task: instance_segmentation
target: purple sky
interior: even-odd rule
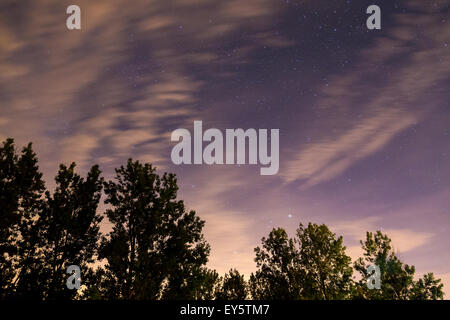
[[[326,223],[343,238],[353,259],[360,253],[358,242],[367,231],[382,230],[392,237],[395,249],[406,263],[416,265],[419,274],[432,271],[444,280],[450,293],[450,243],[448,234],[450,221],[450,54],[449,1],[313,0],[296,1],[222,0],[127,1],[123,0],[25,1],[2,0],[0,7],[0,138],[13,137],[19,146],[32,140],[49,188],[59,163],[76,161],[81,172],[97,162],[107,178],[130,157],[155,164],[161,172],[168,170],[179,175],[180,197],[206,221],[205,235],[213,248],[209,265],[222,273],[233,267],[247,274],[255,269],[253,249],[273,227],[283,226],[292,234],[300,222]],[[172,131],[178,128],[193,130],[193,120],[202,120],[204,128],[280,129],[280,172],[275,176],[260,176],[259,165],[188,165],[174,166],[170,159]],[[81,6],[82,31],[66,29],[66,9],[71,3]],[[382,29],[370,31],[366,26],[366,7],[375,3],[381,7]]]

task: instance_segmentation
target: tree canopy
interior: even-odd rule
[[[272,230],[267,239],[262,238],[263,248],[255,247],[256,259],[258,270],[250,278],[250,285],[253,296],[259,299],[343,299],[349,297],[352,286],[352,277],[351,258],[346,255],[342,237],[336,237],[326,226],[309,223],[306,228],[300,223],[295,239],[289,239],[285,230],[280,228]]]
[[[193,210],[187,210],[183,201],[178,199],[178,188],[176,175],[169,173],[158,174],[152,165],[129,159],[126,164],[117,169],[112,180],[105,181],[97,164],[92,166],[84,178],[77,172],[75,162],[68,166],[61,164],[55,178],[55,190],[47,190],[38,165],[38,160],[30,143],[17,153],[13,139],[7,139],[0,147],[0,299],[36,299],[40,300],[99,299],[187,299],[206,300],[281,299],[290,300],[309,299],[429,300],[444,299],[443,284],[433,273],[426,273],[420,278],[416,278],[414,266],[403,263],[392,247],[390,238],[380,231],[367,232],[365,241],[361,241],[363,255],[353,263],[343,244],[343,237],[335,234],[324,224],[300,224],[292,239],[283,228],[274,228],[255,250],[256,271],[247,279],[235,268],[222,276],[207,267],[210,247],[203,234],[205,223]],[[78,290],[69,289],[66,283],[68,276],[66,268],[71,265],[79,266],[82,279],[82,287]],[[367,284],[373,276],[368,270],[375,265],[379,268],[380,289],[370,289]],[[112,227],[108,233],[101,232],[102,220]]]
[[[113,225],[113,229],[108,236],[103,238],[100,250],[100,258],[107,259],[104,290],[112,294],[109,298],[142,299],[167,299],[192,298],[200,284],[197,278],[203,275],[202,266],[206,264],[210,249],[202,234],[204,223],[193,211],[186,211],[183,201],[176,199],[178,187],[175,175],[166,173],[161,177],[156,174],[154,168],[149,164],[144,164],[130,159],[126,166],[116,170],[116,181],[105,182],[106,203],[113,207],[106,211],[107,218]]]
[[[365,257],[360,257],[354,264],[354,269],[360,273],[361,279],[356,285],[355,297],[365,299],[388,300],[416,300],[443,299],[443,285],[440,279],[435,279],[433,273],[424,274],[424,277],[414,281],[415,267],[403,263],[395,253],[391,245],[391,239],[380,231],[374,233],[367,232],[365,241],[360,240]],[[380,279],[381,288],[378,290],[369,290],[366,284],[370,274],[366,273],[369,265],[377,265],[380,269],[381,274]]]

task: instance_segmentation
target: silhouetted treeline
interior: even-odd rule
[[[281,228],[273,229],[255,250],[256,272],[250,275],[248,282],[237,270],[232,269],[221,278],[216,271],[205,267],[211,250],[202,233],[205,223],[192,211],[187,211],[182,200],[177,199],[177,181],[174,174],[158,175],[152,165],[130,160],[118,169],[113,181],[104,181],[98,166],[93,166],[84,178],[75,172],[75,163],[69,166],[61,165],[55,179],[56,187],[53,192],[47,191],[37,164],[37,158],[30,143],[18,153],[11,138],[0,145],[0,299],[33,299],[44,300],[67,299],[313,299],[443,299],[442,282],[430,272],[418,280],[414,279],[415,268],[403,263],[393,251],[390,239],[380,231],[367,233],[365,240],[360,242],[365,255],[352,264],[351,258],[346,255],[343,239],[330,231],[326,225],[309,224],[305,226],[300,224],[294,238],[289,238],[285,230]],[[79,290],[69,290],[65,282],[69,276],[66,271],[71,264],[81,268],[82,286]],[[376,264],[380,269],[380,289],[369,289],[367,267]],[[99,225],[104,218],[113,226],[110,234],[101,234]],[[97,210],[103,193],[107,209],[103,214]]]

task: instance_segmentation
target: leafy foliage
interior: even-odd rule
[[[258,270],[250,276],[250,289],[252,297],[256,299],[297,299],[301,297],[302,283],[305,275],[300,266],[299,259],[295,245],[293,240],[288,238],[286,231],[281,228],[270,231],[268,238],[262,238],[262,247],[255,248],[255,252],[256,256],[255,260]]]
[[[43,203],[35,220],[27,222],[30,224],[21,246],[31,253],[26,259],[20,262],[22,267],[17,279],[16,294],[23,297],[38,296],[43,299],[71,299],[76,295],[76,291],[67,289],[66,282],[66,270],[69,265],[78,265],[83,274],[87,272],[90,263],[94,262],[93,258],[98,247],[99,229],[99,224],[102,218],[96,211],[101,196],[102,186],[102,180],[98,166],[91,167],[86,179],[75,173],[75,166],[73,162],[69,168],[62,164],[55,179],[56,189],[52,194],[47,190]]]
[[[85,179],[76,173],[74,162],[69,166],[61,165],[55,179],[56,186],[53,192],[47,191],[37,164],[38,161],[30,143],[17,155],[13,139],[6,139],[0,148],[0,299],[38,299],[43,300],[66,299],[218,299],[222,300],[263,299],[323,299],[428,300],[443,299],[443,283],[430,272],[415,281],[415,267],[403,263],[391,247],[391,238],[380,232],[367,232],[365,241],[361,241],[364,256],[355,261],[352,268],[351,259],[346,255],[342,237],[331,232],[327,226],[309,223],[306,228],[300,223],[294,238],[289,238],[283,228],[272,229],[267,238],[262,237],[262,246],[255,248],[256,272],[251,274],[248,283],[235,268],[220,278],[217,272],[206,267],[210,249],[202,233],[205,223],[192,211],[187,211],[182,200],[177,200],[177,180],[174,174],[158,175],[152,165],[129,159],[126,165],[116,169],[115,180],[105,182],[97,165],[91,167]],[[83,290],[69,290],[65,283],[67,278],[66,269],[70,265],[77,265],[82,269]],[[367,268],[375,263],[380,269],[381,288],[376,290],[367,289],[368,278]],[[100,234],[100,224],[103,218],[98,209],[103,193],[105,197],[106,215],[113,228],[106,236]],[[354,269],[361,276],[358,281],[352,278]]]
[[[245,300],[248,296],[248,289],[247,284],[244,278],[244,275],[242,275],[235,269],[231,269],[224,277],[220,279],[220,287],[216,295],[216,299],[221,300]]]
[[[16,280],[18,270],[22,269],[24,257],[30,256],[29,241],[33,242],[34,240],[30,235],[30,225],[41,205],[40,199],[44,191],[44,183],[42,179],[42,175],[38,169],[36,156],[32,149],[31,143],[21,151],[20,156],[16,154],[13,139],[7,139],[0,148],[0,260],[0,298],[4,298],[9,296],[14,293],[14,284]]]
[[[289,239],[285,230],[280,228],[272,230],[267,239],[262,238],[263,248],[257,247],[255,251],[258,270],[250,277],[250,284],[252,296],[258,299],[343,299],[348,297],[351,291],[352,277],[351,259],[345,253],[345,248],[342,244],[342,237],[337,238],[325,225],[310,224],[306,228],[300,223],[295,239]]]
[[[297,231],[297,237],[295,240],[299,247],[298,252],[300,263],[305,275],[302,293],[303,298],[310,299],[343,299],[348,298],[352,287],[352,277],[351,258],[346,255],[342,236],[338,237],[328,229],[326,225],[320,225],[309,223],[306,229],[301,223]]]
[[[149,164],[142,164],[130,159],[126,166],[116,170],[116,180],[105,183],[106,203],[113,207],[105,212],[109,220],[113,225],[113,229],[107,238],[103,238],[99,258],[106,258],[106,279],[103,283],[108,298],[141,299],[169,299],[192,298],[200,284],[198,280],[204,273],[201,267],[206,264],[210,246],[204,241],[202,233],[204,222],[197,217],[194,211],[186,212],[183,201],[176,200],[178,188],[174,174],[165,174],[161,177],[156,174],[154,168]]]
[[[443,299],[442,285],[439,279],[435,280],[433,274],[426,274],[423,279],[414,282],[415,267],[404,264],[394,252],[391,245],[391,239],[380,231],[375,232],[377,233],[367,232],[365,242],[361,241],[362,248],[365,256],[360,258],[355,262],[354,267],[360,274],[362,278],[357,285],[355,295],[356,298],[380,300],[397,300],[420,299]],[[366,284],[370,275],[366,273],[368,266],[376,264],[380,269],[381,273],[381,290],[372,290],[368,289]]]

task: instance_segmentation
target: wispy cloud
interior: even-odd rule
[[[396,134],[412,124],[417,120],[414,116],[394,110],[386,110],[386,111],[368,118],[357,124],[352,128],[337,137],[329,137],[327,141],[317,143],[309,146],[298,153],[294,159],[290,160],[282,175],[288,183],[298,179],[306,181],[303,187],[308,187],[333,178],[337,176],[348,168],[357,161],[364,158],[380,149]]]
[[[319,107],[333,115],[332,119],[323,122],[331,128],[323,132],[317,142],[304,146],[297,146],[300,150],[296,153],[281,166],[281,174],[287,184],[300,179],[304,189],[335,178],[359,161],[379,151],[395,138],[397,134],[418,122],[426,114],[432,111],[440,101],[423,100],[423,97],[439,83],[447,82],[450,71],[450,58],[444,44],[444,38],[450,36],[448,28],[442,28],[440,17],[417,13],[415,14],[400,14],[396,17],[397,25],[386,31],[386,35],[377,39],[372,46],[363,50],[358,59],[357,72],[345,73],[331,77],[328,85],[322,92],[323,98],[318,102]],[[379,67],[395,63],[399,65],[385,78],[381,77]],[[421,21],[421,29],[418,30],[417,21]]]
[[[406,228],[383,228],[383,221],[381,217],[367,217],[369,218],[359,219],[348,221],[341,221],[331,224],[331,229],[339,235],[342,235],[346,243],[350,243],[347,249],[347,254],[355,260],[363,255],[363,251],[359,242],[360,240],[364,241],[366,237],[366,232],[373,232],[380,230],[385,234],[387,234],[392,241],[391,246],[396,253],[401,255],[421,247],[431,241],[435,234],[428,232],[414,230]]]
[[[165,1],[80,1],[76,3],[82,8],[82,31],[68,31],[65,26],[65,4],[55,0],[48,0],[24,5],[10,0],[2,2],[0,41],[0,80],[2,107],[9,111],[1,121],[0,137],[14,136],[20,144],[32,140],[42,159],[52,163],[49,168],[57,163],[75,160],[83,167],[100,159],[120,162],[126,154],[157,162],[160,167],[169,163],[167,150],[170,145],[167,133],[197,116],[196,105],[203,81],[188,71],[194,66],[221,65],[216,48],[203,43],[227,45],[231,33],[243,27],[252,29],[255,34],[264,34],[278,8],[274,4],[251,0],[242,3],[238,1],[200,1],[178,0],[170,5]],[[270,33],[257,38],[232,58],[236,63],[253,49],[270,42]],[[7,23],[9,16],[21,14],[28,23],[20,25]],[[275,47],[284,41],[280,39],[272,41]],[[181,10],[171,10],[171,5],[177,5]],[[215,12],[214,18],[209,17],[211,10]],[[180,41],[184,43],[180,52]]]

